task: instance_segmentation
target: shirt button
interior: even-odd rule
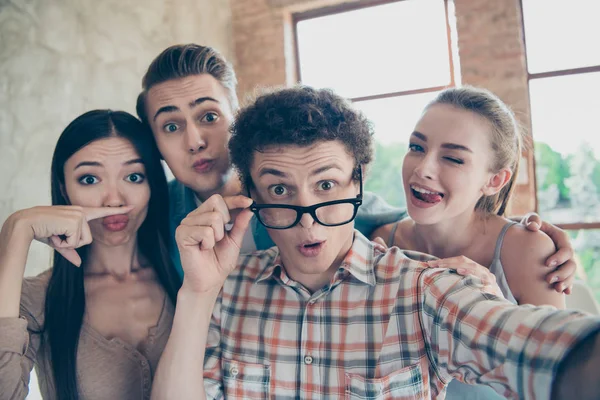
[[[231,376],[235,377],[236,376],[239,374],[239,371],[237,367],[236,366],[232,366],[230,369],[230,372]]]
[[[147,366],[147,362],[146,360],[142,360],[141,363],[142,366],[145,367]]]
[[[313,360],[313,357],[309,355],[308,355],[304,357],[304,363],[308,365],[312,364]]]

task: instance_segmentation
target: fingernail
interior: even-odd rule
[[[456,270],[458,274],[463,275],[465,275],[466,271],[464,268],[459,268]]]
[[[554,260],[549,263],[549,267],[555,267],[557,265],[557,261],[555,260]]]
[[[558,279],[558,276],[553,276],[550,281],[551,285],[552,284],[558,281],[559,277]]]

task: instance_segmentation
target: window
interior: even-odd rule
[[[408,139],[424,107],[442,88],[455,85],[449,30],[450,24],[448,16],[455,14],[448,10],[449,4],[444,0],[405,0],[381,2],[377,5],[343,6],[294,15],[298,65],[298,77],[304,84],[321,88],[327,87],[352,100],[374,124],[376,145],[376,158],[365,184],[365,189],[380,194],[391,204],[405,206],[405,196],[402,188],[401,167],[403,158],[408,149]]]
[[[596,22],[600,12],[600,2],[592,0],[522,0],[523,15],[527,57],[532,125],[532,134],[534,141],[538,213],[546,219],[570,231],[578,257],[587,275],[588,283],[595,291],[600,301],[600,123],[597,116],[600,111],[600,47],[596,40],[600,35],[600,25]]]

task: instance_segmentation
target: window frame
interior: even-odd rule
[[[527,40],[525,32],[525,14],[523,6],[523,0],[519,0],[519,4],[521,12],[521,19],[526,70],[527,72],[527,84],[529,96],[529,108],[531,111],[531,98],[529,86],[529,82],[536,79],[585,74],[588,73],[600,72],[600,64],[591,66],[565,69],[545,71],[545,72],[530,73],[529,69],[527,53]],[[582,222],[560,223],[554,224],[563,230],[600,229],[600,221],[595,222]],[[535,154],[532,150],[531,158],[533,166],[533,179],[535,202],[535,212],[539,213],[538,189],[537,180],[537,174]],[[530,134],[532,147],[535,147],[535,133],[532,128]]]
[[[336,14],[400,2],[405,0],[373,0],[371,1],[361,1],[354,3],[345,3],[333,5],[292,14],[293,38],[295,57],[295,68],[296,78],[298,82],[302,82],[299,48],[298,43],[298,23],[302,21],[322,17],[330,16]],[[447,47],[449,59],[449,68],[450,80],[447,85],[427,87],[423,88],[403,91],[396,91],[358,97],[348,99],[354,103],[357,102],[374,100],[397,97],[440,91],[446,88],[456,86],[455,74],[454,57],[452,46],[452,41],[448,0],[441,0],[444,4],[446,31]]]

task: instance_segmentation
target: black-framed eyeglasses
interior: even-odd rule
[[[260,223],[266,227],[272,229],[288,229],[297,225],[305,213],[310,214],[315,221],[322,225],[331,227],[343,225],[352,222],[356,216],[359,207],[362,203],[363,194],[362,171],[362,167],[359,165],[358,169],[360,188],[359,194],[354,198],[330,201],[320,203],[305,207],[301,206],[277,204],[258,204],[254,201],[250,207],[250,209],[255,215]],[[248,191],[248,197],[251,197],[249,190]]]

